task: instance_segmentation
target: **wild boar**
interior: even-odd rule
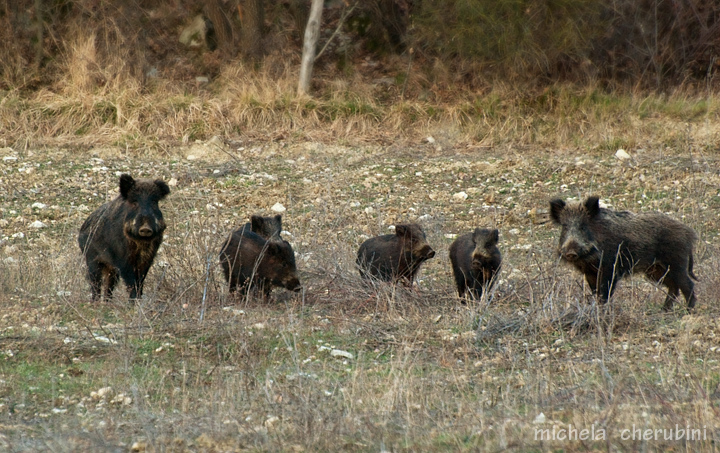
[[[598,197],[590,196],[582,203],[567,204],[561,199],[550,200],[550,214],[552,221],[562,227],[558,251],[561,257],[583,273],[592,291],[604,302],[612,295],[619,280],[627,275],[642,271],[649,279],[667,286],[668,293],[663,306],[664,310],[670,310],[680,290],[686,299],[688,309],[692,309],[696,302],[693,279],[697,280],[693,272],[693,247],[698,237],[691,228],[661,213],[649,213],[637,214],[626,211],[615,211],[600,207]]]
[[[124,173],[119,180],[120,195],[113,200],[104,204],[92,213],[82,225],[79,233],[78,242],[87,264],[87,277],[90,282],[93,300],[98,300],[105,279],[105,288],[104,298],[109,299],[119,278],[124,280],[132,301],[142,296],[144,280],[162,242],[166,225],[158,203],[170,193],[168,185],[162,180],[136,180]]]
[[[302,288],[297,273],[294,252],[290,244],[283,240],[268,240],[253,231],[248,231],[244,226],[231,233],[221,248],[220,261],[226,280],[229,284],[229,293],[235,293],[239,286],[242,294],[246,294],[250,288],[255,292],[261,292],[265,298],[269,297],[273,286],[283,287],[291,291],[299,292]]]
[[[496,228],[492,230],[476,228],[473,233],[468,233],[458,237],[450,246],[449,253],[459,297],[463,297],[467,290],[472,299],[479,299],[482,295],[484,286],[490,287],[494,282],[494,278],[500,267],[502,259],[501,254],[497,246],[499,238],[499,232]]]
[[[363,278],[375,278],[383,281],[396,282],[402,280],[406,286],[412,287],[415,277],[422,263],[435,256],[435,252],[427,242],[425,233],[419,224],[400,224],[395,226],[395,234],[382,235],[369,239],[362,243],[359,249],[356,262],[359,268],[360,274]]]

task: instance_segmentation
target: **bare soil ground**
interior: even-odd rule
[[[711,450],[720,434],[720,252],[720,159],[706,147],[656,145],[630,151],[630,159],[616,159],[613,150],[559,151],[526,147],[458,147],[426,141],[409,147],[330,145],[321,143],[211,140],[150,155],[113,148],[0,150],[0,451],[281,451],[553,450]],[[612,303],[598,308],[580,276],[558,261],[554,252],[559,229],[546,220],[550,197],[578,198],[597,193],[612,208],[664,212],[692,226],[701,238],[696,249],[698,307],[694,313],[660,311],[665,291],[640,277],[623,280]],[[171,194],[161,205],[168,225],[166,239],[147,280],[144,300],[129,305],[124,288],[108,303],[91,303],[76,237],[80,225],[90,212],[116,195],[119,174],[126,172],[136,177],[162,177],[171,184]],[[284,236],[293,244],[304,289],[299,295],[276,289],[270,303],[230,298],[216,262],[219,246],[230,230],[256,213],[268,214],[275,203],[284,205]],[[416,290],[362,283],[354,264],[357,247],[365,238],[386,233],[391,224],[409,221],[421,222],[437,255],[421,269]],[[499,281],[487,300],[472,302],[456,298],[447,252],[453,237],[478,227],[499,227],[504,262]],[[698,429],[704,437],[678,440],[678,428]],[[583,428],[594,433],[582,439]]]

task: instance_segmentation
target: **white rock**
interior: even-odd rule
[[[34,228],[38,229],[46,227],[47,225],[42,222],[38,220],[33,222],[29,225],[30,228]]]
[[[353,359],[354,357],[355,356],[351,353],[343,350],[336,349],[332,349],[330,353],[332,357],[341,357],[349,359]]]
[[[168,185],[171,187],[173,187],[177,186],[178,181],[177,179],[173,177],[168,181]]]
[[[115,344],[118,342],[105,336],[100,335],[96,335],[94,336],[95,340],[96,340],[103,343]]]
[[[618,149],[616,153],[615,152],[615,157],[621,160],[626,160],[631,158],[631,156],[623,149]]]
[[[430,136],[429,135],[426,139],[427,142],[431,144],[435,143],[435,141],[434,137]]]
[[[448,239],[454,239],[459,235],[452,233],[446,233],[448,234],[444,234],[444,237]]]
[[[280,418],[276,416],[271,416],[267,418],[264,423],[265,427],[270,428],[278,422],[280,421]]]
[[[94,399],[102,399],[112,394],[113,391],[111,387],[104,387],[99,389],[95,392],[91,392],[91,397]]]
[[[276,203],[271,207],[271,209],[273,212],[282,213],[286,211],[286,209],[280,202]]]
[[[198,158],[198,157],[192,154],[189,154],[186,159],[190,161],[197,160]]]
[[[31,205],[32,208],[42,209],[46,208],[46,204],[38,202],[36,202]]]
[[[17,157],[13,156],[4,156],[3,159],[4,163],[5,162],[17,161]]]
[[[375,212],[374,208],[372,207],[368,207],[363,211],[367,214],[371,214]]]
[[[537,415],[533,422],[535,424],[541,424],[546,422],[546,418],[545,414],[541,412],[539,415]]]
[[[453,193],[453,198],[458,201],[463,201],[467,199],[468,198],[468,194],[466,192],[462,191],[454,194]]]

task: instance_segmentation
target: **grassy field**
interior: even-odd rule
[[[595,450],[712,450],[720,433],[720,252],[720,157],[717,152],[717,104],[710,98],[647,96],[614,97],[590,90],[553,89],[519,98],[499,89],[460,105],[432,107],[430,103],[370,104],[374,94],[307,100],[271,98],[271,89],[234,97],[224,90],[221,103],[208,97],[57,96],[49,93],[28,100],[10,93],[3,100],[5,147],[0,155],[0,451],[352,451]],[[546,220],[549,198],[579,198],[595,193],[615,209],[665,212],[693,227],[701,238],[696,248],[698,308],[694,313],[660,311],[665,292],[640,277],[623,280],[611,305],[597,308],[580,275],[558,262],[554,251],[559,229]],[[92,210],[116,195],[120,173],[168,180],[173,191],[161,205],[168,225],[165,242],[148,276],[144,300],[131,306],[123,288],[110,303],[91,303],[77,240],[78,227]],[[304,290],[300,295],[277,289],[271,302],[230,299],[216,260],[220,244],[230,230],[256,213],[268,215],[275,202],[285,206],[284,227],[295,250]],[[420,270],[417,290],[363,284],[354,265],[358,245],[368,237],[387,233],[391,224],[409,221],[421,222],[437,255]],[[479,227],[498,227],[504,262],[499,282],[487,299],[471,303],[456,298],[447,253],[453,237]],[[613,154],[624,147],[632,157],[622,161]],[[680,439],[679,427],[700,430]]]

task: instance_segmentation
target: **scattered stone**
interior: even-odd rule
[[[331,356],[336,357],[341,357],[349,359],[353,360],[354,356],[352,353],[342,350],[336,349],[332,349],[330,352]]]
[[[618,149],[616,153],[615,152],[615,157],[621,160],[626,160],[631,158],[631,156],[623,149]]]
[[[272,211],[278,213],[282,213],[286,211],[286,209],[281,203],[277,202],[271,208]]]
[[[466,192],[462,191],[454,194],[453,195],[453,199],[455,199],[457,201],[464,201],[468,198],[468,194]]]

